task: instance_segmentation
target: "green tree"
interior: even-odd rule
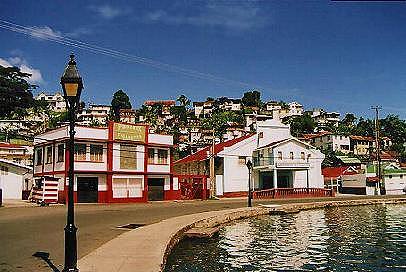
[[[341,122],[343,124],[349,127],[354,127],[355,125],[355,121],[356,123],[357,117],[355,115],[351,113],[347,113]]]
[[[305,115],[295,117],[290,120],[290,127],[291,133],[293,136],[298,137],[306,133],[310,133],[314,132],[316,125],[314,121],[309,114],[303,114]]]
[[[259,91],[255,90],[253,91],[248,91],[244,93],[242,100],[243,105],[246,107],[260,107],[262,102],[261,101],[261,94]]]
[[[392,150],[394,150],[398,152],[399,153],[403,153],[404,149],[403,145],[406,141],[406,122],[395,115],[388,115],[387,117],[381,120],[380,121],[380,126],[381,136],[384,136],[389,137],[392,141],[393,145],[392,146]]]
[[[202,127],[205,129],[210,129],[210,130],[214,129],[215,135],[215,136],[220,138],[221,140],[224,133],[225,133],[229,123],[233,122],[237,122],[241,121],[239,115],[234,112],[229,111],[225,111],[223,112],[217,112],[213,113],[211,117],[205,118],[202,121]]]
[[[182,106],[186,108],[188,108],[189,107],[191,103],[190,99],[189,99],[183,94],[181,95],[177,98],[177,100],[180,104]]]
[[[373,137],[374,135],[374,123],[373,121],[369,119],[365,119],[361,117],[360,117],[358,122],[355,128],[353,129],[352,134],[357,135],[364,136],[368,136]]]
[[[131,109],[132,107],[128,96],[123,90],[119,90],[114,93],[111,103],[112,109],[112,116],[113,120],[118,121],[120,120],[120,110],[123,109]]]
[[[15,67],[4,67],[0,65],[0,118],[9,118],[13,116],[13,114],[22,115],[26,114],[26,110],[33,105],[33,97],[32,92],[37,86],[28,83],[27,80],[31,75],[27,73],[22,73],[19,68]]]

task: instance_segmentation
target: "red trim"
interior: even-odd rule
[[[106,200],[107,202],[111,202],[113,198],[112,183],[113,160],[113,142],[114,124],[111,120],[108,123],[108,133],[107,154],[107,168],[108,172],[106,178],[107,191]]]
[[[102,162],[98,161],[92,161],[88,160],[90,161],[84,160],[74,160],[74,162],[78,162],[93,163],[104,163],[104,161],[100,161]]]
[[[219,197],[222,197],[227,198],[242,197],[246,197],[248,196],[248,192],[244,191],[240,191],[238,192],[224,192],[222,196]]]
[[[173,147],[173,145],[167,144],[152,143],[148,143],[149,146],[152,147],[164,147],[169,148]]]

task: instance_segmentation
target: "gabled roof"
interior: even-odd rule
[[[339,160],[345,164],[361,164],[361,161],[357,158],[346,156],[336,156]]]
[[[300,140],[299,139],[294,137],[290,137],[285,139],[273,142],[270,143],[266,145],[258,147],[257,149],[260,149],[268,147],[274,147],[283,143],[291,141],[295,141],[311,148],[315,149],[317,148],[308,143]]]
[[[16,163],[15,162],[3,159],[0,159],[0,163],[2,163],[14,166],[15,167],[28,170],[31,170],[31,167],[30,167]]]
[[[174,164],[185,163],[196,161],[203,161],[209,158],[209,157],[211,146],[207,146],[190,155],[175,162],[174,163]],[[233,145],[251,137],[255,135],[256,134],[250,134],[245,136],[244,136],[224,142],[217,144],[215,144],[214,153],[217,154],[220,152],[224,150],[224,148],[229,147]]]
[[[345,166],[343,167],[327,167],[322,169],[322,174],[324,177],[325,178],[337,178],[343,175],[353,175],[358,173],[351,167],[349,166]]]

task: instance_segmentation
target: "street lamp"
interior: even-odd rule
[[[251,176],[252,164],[251,160],[248,159],[246,163],[246,165],[248,169],[248,207],[252,207],[252,200],[251,183]]]
[[[67,223],[64,229],[65,231],[65,262],[63,272],[75,272],[79,271],[77,268],[77,242],[76,235],[77,229],[74,223],[74,155],[75,115],[76,109],[79,103],[81,92],[83,88],[82,78],[80,76],[76,66],[76,62],[72,53],[70,56],[70,60],[61,78],[60,84],[61,83],[66,103],[68,109],[69,123],[69,168],[68,176],[69,180],[68,189],[68,204]]]

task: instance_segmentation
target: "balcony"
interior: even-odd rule
[[[294,160],[290,159],[286,159],[282,160],[276,160],[276,167],[279,168],[309,168],[310,166],[309,162],[308,162],[305,160],[298,159]]]
[[[299,159],[292,160],[290,159],[281,159],[283,160],[277,159],[275,161],[275,159],[271,157],[269,158],[254,158],[254,167],[266,167],[270,166],[278,168],[286,168],[293,169],[291,168],[301,169],[305,169],[310,167],[310,163],[305,160]]]

